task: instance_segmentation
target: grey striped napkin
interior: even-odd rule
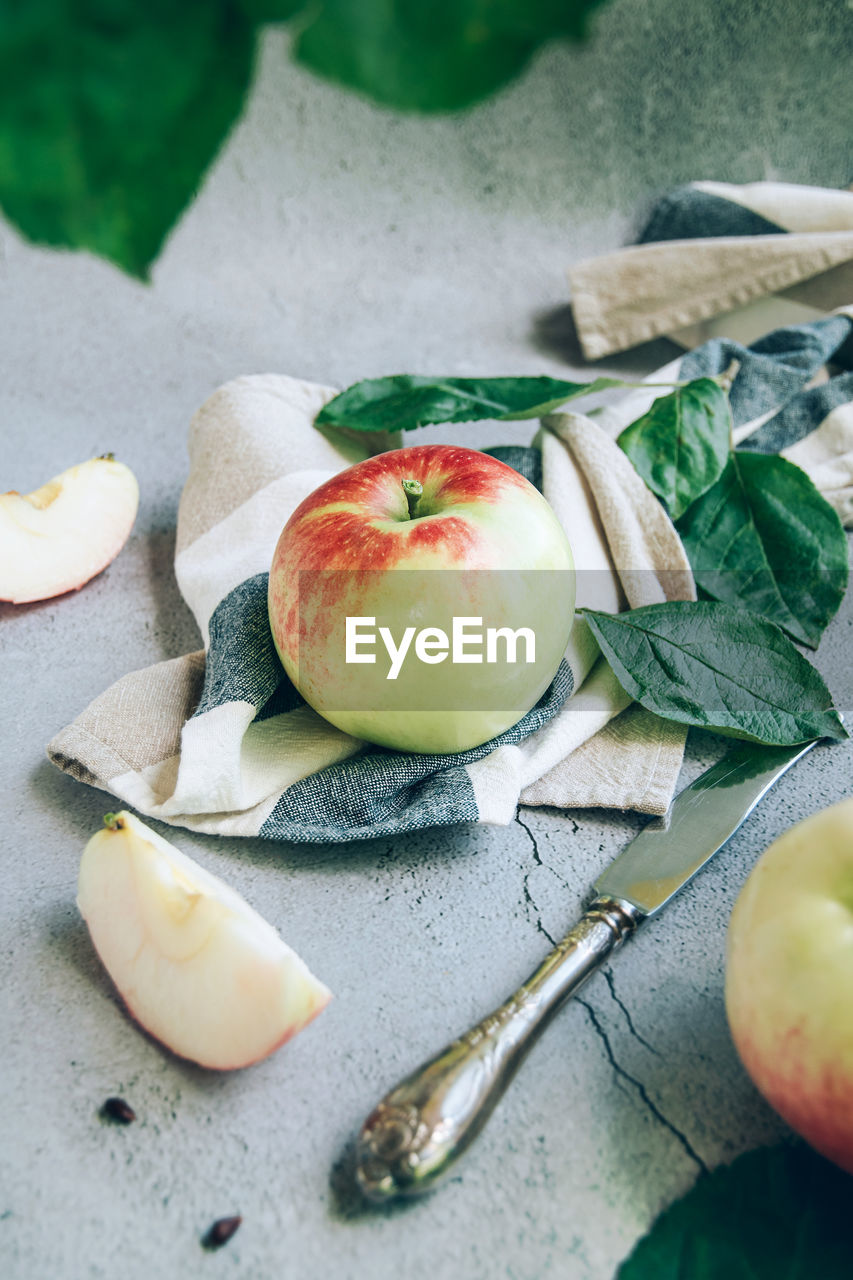
[[[573,312],[581,345],[587,357],[594,360],[665,334],[689,349],[717,336],[748,344],[776,327],[807,323],[853,302],[853,190],[834,190],[771,181],[740,185],[697,181],[673,192],[658,203],[636,245],[576,264],[569,270]]]
[[[393,442],[318,432],[312,420],[333,391],[278,375],[240,378],[216,392],[196,414],[190,432],[191,469],[179,511],[176,575],[202,633],[205,649],[129,675],[106,691],[50,743],[47,753],[58,767],[152,817],[200,831],[312,842],[357,839],[464,821],[507,823],[519,805],[602,806],[663,813],[673,795],[683,755],[684,730],[628,703],[581,619],[576,625],[558,677],[537,708],[500,739],[459,756],[415,756],[378,749],[340,733],[305,705],[285,677],[271,643],[266,614],[266,572],[279,531],[295,505],[333,471]],[[661,392],[643,387],[593,420],[575,413],[546,418],[532,448],[495,450],[540,485],[567,531],[580,572],[578,603],[614,610],[692,594],[692,579],[675,529],[612,438]],[[718,340],[677,360],[649,382],[724,371],[735,357],[741,366],[731,394],[736,431],[755,448],[778,450],[805,468],[848,523],[853,523],[853,375],[842,375],[807,389],[853,329],[850,318],[840,316],[775,332],[750,348]]]

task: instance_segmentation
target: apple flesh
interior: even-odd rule
[[[543,495],[516,471],[487,454],[454,446],[428,445],[392,451],[367,459],[333,477],[302,502],[285,525],[274,554],[269,580],[269,618],[274,641],[286,672],[306,701],[327,720],[352,736],[410,752],[457,752],[484,743],[520,720],[548,688],[564,653],[573,622],[575,582],[572,555],[565,533]],[[488,628],[517,630],[520,622],[535,634],[535,648],[520,650],[517,661],[486,659],[485,634]],[[461,665],[450,650],[442,659],[440,634],[450,635],[454,618],[481,619],[484,640],[468,646],[469,658]],[[376,657],[374,666],[345,660],[346,619],[374,619],[377,638],[361,650]],[[411,627],[410,651],[398,675],[393,675],[377,636],[383,624],[397,646]]]
[[[733,1039],[745,1068],[769,1104],[814,1148],[853,1174],[853,801],[852,797],[801,822],[772,843],[755,866],[735,905],[728,932],[726,987],[726,1008]]]
[[[107,455],[72,467],[27,496],[13,491],[0,495],[0,600],[23,603],[46,599],[80,587],[105,568],[121,550],[129,535],[137,513],[139,495],[136,479],[128,467]]]
[[[206,1067],[223,1070],[244,1067],[267,1056],[308,1024],[327,1004],[332,995],[272,928],[241,896],[126,811],[107,817],[106,826],[87,843],[80,865],[77,902],[99,956],[133,1017],[152,1035],[177,1054]]]

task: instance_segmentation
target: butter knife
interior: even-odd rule
[[[653,823],[641,831],[595,882],[592,899],[582,917],[521,987],[501,1006],[402,1081],[382,1099],[364,1123],[356,1144],[356,1179],[363,1195],[374,1203],[421,1195],[442,1179],[481,1130],[533,1043],[559,1008],[644,921],[658,914],[737,830],[777,779],[816,744],[812,742],[791,747],[739,746],[678,794],[671,807],[666,827]]]

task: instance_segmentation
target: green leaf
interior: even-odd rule
[[[585,34],[588,15],[602,0],[432,0],[428,3],[395,3],[390,0],[323,0],[315,17],[297,38],[296,57],[319,73],[361,91],[380,102],[397,108],[432,111],[460,108],[487,95],[520,72],[540,43],[555,36],[579,38]]]
[[[584,34],[587,15],[604,0],[441,0],[428,4],[379,0],[197,0],[0,0],[0,209],[30,240],[49,245],[90,249],[143,279],[174,222],[196,193],[203,176],[242,109],[249,83],[256,29],[265,22],[281,22],[306,12],[296,50],[300,59],[324,74],[393,106],[431,110],[462,106],[487,94],[516,74],[543,40]]]
[[[412,375],[397,375],[356,383],[329,402],[317,416],[316,423],[362,430],[407,430],[430,424],[490,419],[505,420],[537,417],[552,411],[571,399],[613,387],[626,385],[622,380],[602,377],[588,383],[569,382],[546,377],[466,378],[440,378]]]
[[[699,378],[655,400],[647,413],[624,430],[617,441],[647,485],[660,499],[674,520],[678,517],[719,478],[726,464],[730,448],[731,418],[727,395],[712,378]]]
[[[661,717],[772,745],[788,745],[823,737],[841,740],[847,736],[821,676],[775,625],[743,609],[725,603],[680,601],[647,606],[616,615],[587,610],[583,613],[619,682],[634,699]]]
[[[256,25],[285,22],[306,7],[306,0],[237,0],[238,8]]]
[[[850,1206],[853,1201],[853,1178],[805,1147],[798,1145],[750,1151],[731,1164],[702,1175],[690,1191],[661,1215],[618,1272],[618,1280],[849,1280],[851,1269],[849,1227]]]
[[[240,112],[251,74],[254,26],[236,0],[81,0],[24,0],[0,5],[0,208],[32,240],[51,245],[91,249],[143,279],[172,225],[195,194],[204,173]]]
[[[840,605],[848,579],[848,543],[837,514],[802,470],[780,456],[734,451],[722,476],[679,520],[678,529],[700,588],[715,599],[744,606],[770,619],[798,641],[816,648],[823,630]]]

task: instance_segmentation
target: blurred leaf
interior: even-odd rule
[[[681,1199],[664,1211],[618,1272],[617,1280],[848,1280],[852,1273],[847,1213],[853,1200],[853,1179],[806,1147],[797,1145],[752,1151],[738,1158],[732,1164],[701,1176],[692,1189]]]
[[[253,27],[237,0],[13,0],[0,0],[0,207],[25,235],[39,243],[90,249],[144,279],[169,230],[197,190],[203,174],[240,111],[251,75]]]
[[[297,40],[298,57],[318,71],[392,106],[429,110],[462,106],[492,91],[520,70],[537,46],[550,37],[582,35],[587,14],[603,0],[393,0],[105,0],[0,0],[0,208],[27,238],[42,244],[90,249],[143,279],[177,218],[194,197],[205,172],[242,109],[249,86],[256,33],[260,24],[286,21],[304,12],[304,26]]]
[[[553,37],[580,38],[586,31],[588,14],[604,0],[366,0],[321,0],[318,13],[297,39],[296,57],[322,75],[359,90],[381,103],[408,110],[439,111],[463,107],[489,94],[520,72],[541,43]]]
[[[286,21],[301,10],[305,8],[306,0],[237,0],[238,6],[250,21],[255,25],[279,23]]]

